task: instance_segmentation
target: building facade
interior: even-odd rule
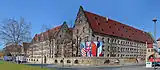
[[[97,41],[101,41],[103,42],[103,46],[102,51],[104,54],[103,58],[104,57],[108,57],[123,58],[140,58],[144,59],[146,54],[146,41],[149,45],[149,43],[153,43],[153,39],[148,34],[148,33],[138,29],[132,27],[121,23],[113,20],[106,17],[101,16],[84,10],[83,9],[81,6],[78,13],[75,22],[75,26],[73,29],[73,39],[75,39],[77,43],[74,43],[77,45],[73,47],[77,47],[78,45],[78,50],[75,51],[78,51],[77,55],[79,56],[81,55],[80,50],[80,42],[88,42]]]
[[[52,63],[57,63],[58,61],[56,60],[60,60],[60,63],[63,63],[63,60],[68,62],[72,64],[74,60],[77,63],[78,60],[80,60],[80,63],[86,62],[82,59],[84,59],[93,64],[98,64],[105,63],[107,58],[108,59],[126,59],[130,58],[135,59],[145,60],[146,56],[146,52],[149,50],[146,48],[150,47],[151,48],[154,41],[150,34],[146,32],[127,25],[121,23],[108,18],[109,17],[104,17],[87,11],[83,9],[82,5],[78,11],[74,26],[73,28],[69,28],[65,22],[60,26],[54,28],[40,34],[36,34],[32,41],[32,43],[30,46],[28,53],[30,57],[37,58],[41,57],[43,53],[44,56],[48,58],[53,58],[53,60],[49,60],[54,62]],[[92,48],[93,44],[90,46],[84,49],[80,48],[82,47],[81,43],[83,43],[84,41],[85,45],[90,42],[100,42],[102,43],[100,50],[94,49]],[[91,51],[94,50],[97,52],[100,51],[98,54],[94,52]],[[98,43],[95,45],[97,46],[99,44]],[[98,48],[97,47],[94,46],[94,48]],[[88,53],[88,52],[85,51],[89,51],[89,56]],[[68,61],[71,60],[71,62]],[[98,56],[99,58],[96,57]]]
[[[28,55],[31,55],[28,57],[32,58],[36,58],[31,61],[35,61],[33,60],[37,61],[36,60],[38,61],[39,57],[41,60],[42,56],[47,59],[49,58],[62,57],[71,57],[72,55],[71,51],[72,49],[71,50],[72,40],[72,29],[67,26],[66,22],[65,22],[60,26],[58,26],[49,30],[48,30],[45,32],[38,34],[36,34],[32,41],[32,43],[31,43],[27,52]]]

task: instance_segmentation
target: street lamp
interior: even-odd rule
[[[154,22],[154,37],[156,43],[156,25],[157,19],[155,18],[154,17],[152,21]],[[154,51],[154,70],[156,70],[155,65],[155,53],[157,52]],[[154,47],[152,48],[154,49]]]

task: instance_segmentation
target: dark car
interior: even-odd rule
[[[157,66],[155,67],[160,66],[160,62],[152,62],[152,67]]]

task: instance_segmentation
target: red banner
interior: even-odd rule
[[[155,58],[150,58],[149,60],[150,62],[154,62],[155,59],[155,62],[160,62],[160,58],[157,58],[153,59]]]

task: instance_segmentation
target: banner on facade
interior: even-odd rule
[[[81,42],[80,47],[81,51],[81,55],[84,57],[100,57],[104,56],[102,49],[103,44],[104,43],[99,41],[96,41],[92,42]]]

